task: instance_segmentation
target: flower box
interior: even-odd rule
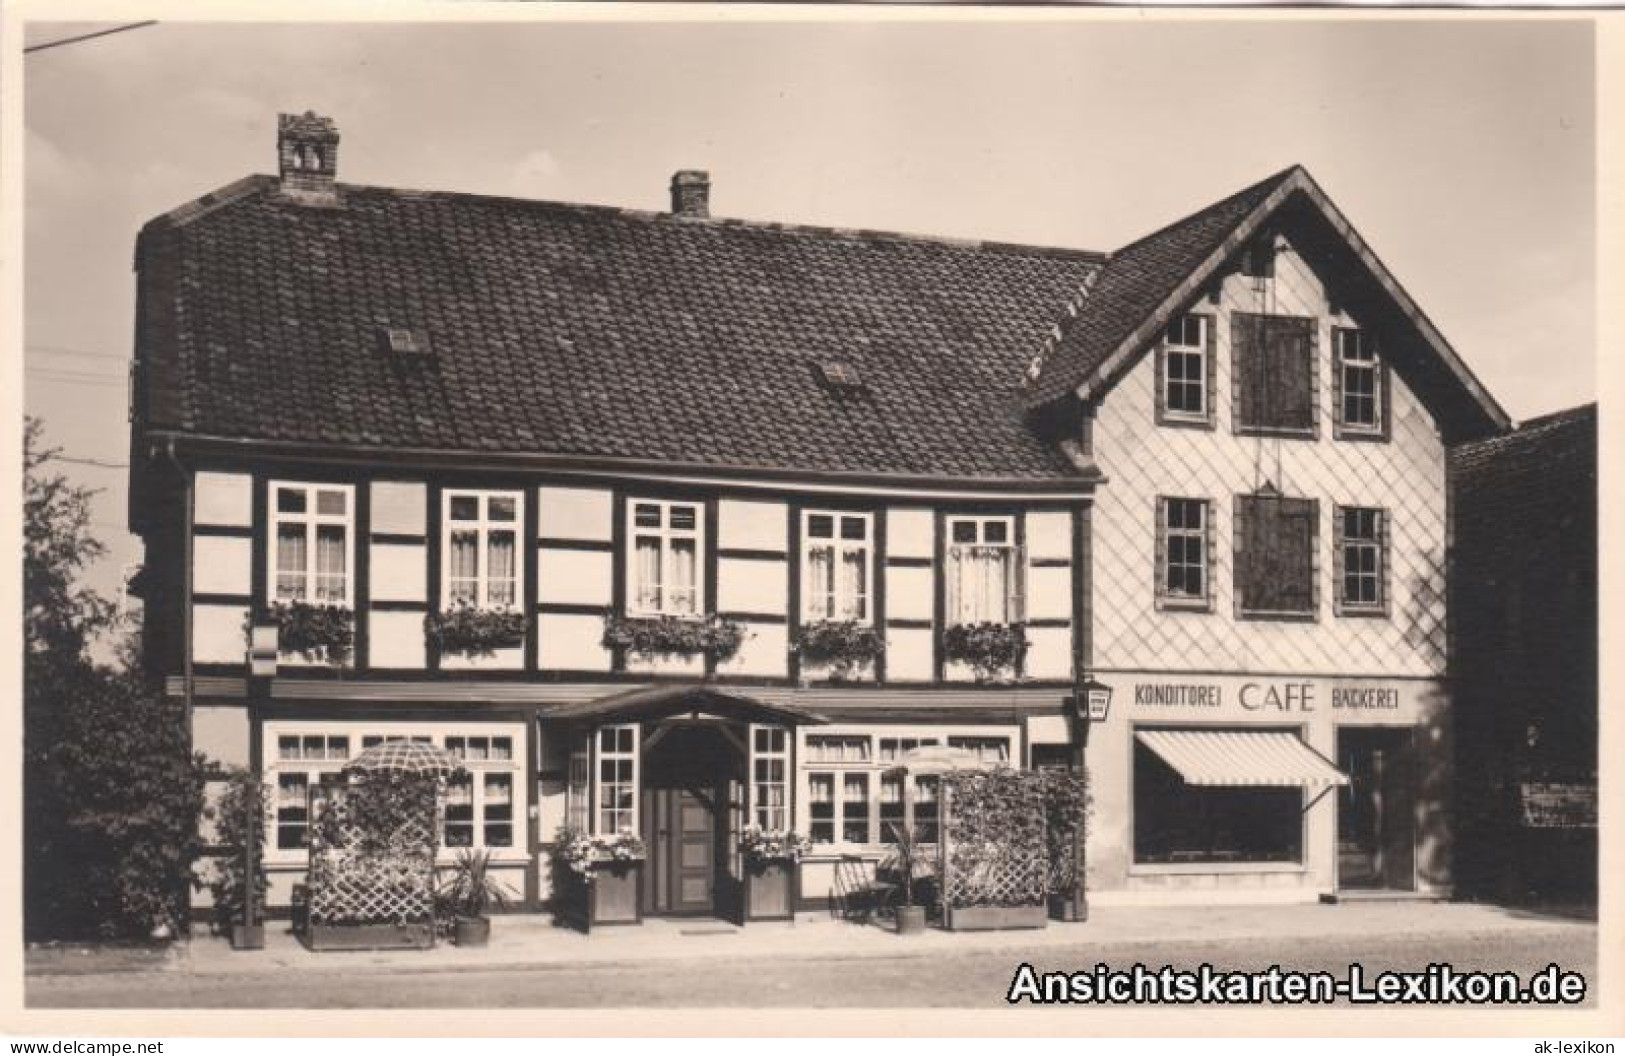
[[[618,650],[641,660],[705,657],[720,666],[736,655],[746,636],[745,627],[737,621],[713,614],[698,619],[670,616],[646,617],[624,617],[610,614],[605,617],[605,627],[601,643],[606,648]]]
[[[449,609],[427,615],[424,621],[426,641],[441,654],[466,656],[471,658],[493,656],[497,650],[523,646],[528,625],[524,614],[503,609],[482,609],[460,602]]]
[[[301,936],[306,946],[313,951],[345,950],[426,949],[434,946],[434,929],[431,921],[413,923],[351,924],[338,925],[309,923]]]
[[[945,924],[949,930],[962,931],[1007,930],[1045,928],[1048,922],[1048,907],[1043,905],[1008,907],[984,906],[960,908],[949,907],[946,911]]]
[[[790,860],[781,859],[748,864],[745,873],[746,901],[746,916],[748,920],[791,920],[799,893],[799,866]]]
[[[585,874],[570,870],[562,872],[555,911],[561,923],[589,933],[595,927],[642,923],[640,904],[642,861],[593,861]]]

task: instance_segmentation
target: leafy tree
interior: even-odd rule
[[[185,714],[133,670],[117,670],[93,664],[88,649],[98,636],[118,629],[113,604],[80,582],[80,574],[106,551],[89,532],[91,491],[74,485],[49,467],[57,452],[41,446],[42,424],[30,418],[25,429],[24,463],[25,785],[25,932],[29,938],[146,937],[161,929],[176,933],[184,927],[192,864],[198,850],[198,821],[203,805],[202,760],[189,752]]]

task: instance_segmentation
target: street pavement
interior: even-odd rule
[[[35,950],[28,956],[27,1005],[33,1008],[493,1008],[715,1007],[1000,1008],[1017,966],[1025,961],[1041,972],[1091,970],[1095,965],[1193,968],[1205,962],[1226,970],[1294,969],[1342,974],[1355,962],[1371,974],[1384,969],[1419,970],[1444,961],[1461,970],[1513,970],[1526,977],[1550,963],[1586,974],[1590,1004],[1596,993],[1596,929],[1593,922],[1477,906],[1401,904],[1368,906],[1306,906],[1098,909],[1089,923],[1051,926],[1041,931],[896,936],[882,929],[809,918],[791,925],[755,925],[739,930],[714,922],[651,921],[641,927],[604,929],[588,937],[550,927],[545,918],[499,917],[490,947],[478,951],[445,946],[429,951],[310,953],[278,929],[263,951],[232,951],[219,939],[199,938],[166,956]]]

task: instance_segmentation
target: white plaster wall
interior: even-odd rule
[[[886,527],[888,556],[920,558],[934,558],[934,513],[930,508],[907,507],[893,507],[888,510]]]
[[[426,663],[426,651],[423,613],[415,612],[370,611],[368,615],[369,641],[369,663],[371,667],[388,668],[422,669]]]
[[[194,523],[201,524],[245,527],[252,526],[252,478],[250,474],[207,471],[200,471],[194,477]]]
[[[247,708],[236,706],[195,705],[191,710],[192,722],[192,741],[194,750],[204,753],[210,760],[225,765],[248,766],[250,761],[250,731]]]
[[[371,484],[370,531],[377,533],[425,536],[427,530],[427,488],[422,482],[376,481]]]
[[[1028,513],[1026,517],[1026,548],[1029,559],[1061,559],[1070,560],[1072,553],[1072,516],[1071,512],[1038,511]]]
[[[751,559],[720,558],[718,562],[718,593],[716,607],[718,611],[770,615],[788,615],[788,562]]]
[[[612,604],[613,578],[613,554],[602,551],[583,551],[541,547],[537,552],[538,597],[543,602],[566,604],[601,605],[607,608]]]
[[[590,488],[553,487],[538,487],[538,530],[541,537],[610,542],[613,536],[613,505],[611,492],[606,489]]]
[[[1025,631],[1030,644],[1024,663],[1024,676],[1036,680],[1069,680],[1072,676],[1072,632],[1070,627],[1035,627],[1029,625]]]
[[[244,626],[248,613],[248,606],[195,604],[192,611],[193,659],[199,663],[245,663],[247,647]]]
[[[248,595],[251,591],[252,541],[246,538],[196,535],[193,542],[194,591],[204,593]]]
[[[887,627],[886,670],[888,682],[915,681],[931,681],[936,677],[933,669],[934,637],[931,629]]]
[[[784,503],[723,499],[718,502],[718,546],[722,548],[786,551],[788,546],[788,508]]]
[[[538,615],[539,667],[548,670],[610,671],[612,664],[611,652],[601,645],[604,628],[602,616],[545,613]]]
[[[737,654],[727,663],[719,666],[718,673],[765,677],[785,677],[788,669],[788,628],[786,624],[745,621],[746,637]]]
[[[703,676],[705,669],[704,656],[680,657],[682,656],[642,658],[629,652],[627,656],[626,669],[630,673],[660,675],[676,675],[692,677]]]
[[[933,569],[926,567],[887,567],[885,571],[886,581],[886,619],[911,620],[934,620],[934,596],[935,578]]]
[[[391,601],[424,602],[427,597],[427,551],[424,545],[372,543],[370,557],[370,582],[371,596],[374,600]]]
[[[1029,620],[1072,619],[1072,567],[1041,567],[1030,567],[1027,572],[1027,594],[1026,615]]]

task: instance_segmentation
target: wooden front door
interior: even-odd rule
[[[643,908],[645,915],[729,915],[721,889],[727,887],[724,860],[729,809],[727,795],[731,761],[726,754],[715,750],[709,739],[678,732],[663,740],[647,759],[642,800],[643,835],[648,851]]]
[[[1374,728],[1340,730],[1338,738],[1339,767],[1351,781],[1339,791],[1338,830],[1338,887],[1345,889],[1413,890],[1415,860],[1414,775],[1410,729]]]

